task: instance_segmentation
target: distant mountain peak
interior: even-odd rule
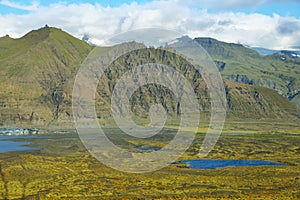
[[[170,46],[177,43],[187,43],[193,40],[193,39],[186,35],[181,37],[180,37],[173,40],[165,44],[166,47]]]
[[[89,41],[91,37],[87,34],[84,34],[82,37],[82,41],[89,43],[87,42]]]
[[[179,38],[176,39],[180,42],[187,42],[192,41],[192,37],[191,39],[190,37],[186,35],[184,36],[183,36]]]
[[[215,44],[223,44],[237,46],[241,46],[246,48],[248,47],[244,45],[239,43],[226,42],[220,41],[214,38],[208,37],[197,37],[194,39],[200,43]]]
[[[194,39],[201,40],[205,40],[218,41],[217,39],[209,37],[197,37]]]
[[[258,47],[249,47],[249,48],[254,50],[260,54],[260,55],[265,56],[277,54],[281,55],[285,55],[291,58],[300,58],[300,49],[296,50],[276,50],[264,48]]]
[[[86,33],[82,36],[81,40],[85,42],[91,46],[101,46],[103,42],[103,41],[93,38],[92,36]]]

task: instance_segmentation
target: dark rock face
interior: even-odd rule
[[[253,83],[253,82],[250,78],[249,79],[247,75],[239,74],[231,74],[229,77],[229,79],[233,81],[242,83],[252,85]]]

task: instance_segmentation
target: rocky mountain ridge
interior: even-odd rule
[[[40,29],[32,31],[18,39],[13,39],[7,36],[0,38],[0,79],[1,83],[0,94],[0,125],[21,123],[42,126],[56,122],[72,122],[72,89],[75,76],[80,65],[89,53],[96,48],[84,42],[59,29],[46,26]],[[269,57],[262,57],[252,50],[248,50],[240,45],[220,43],[212,39],[201,39],[196,39],[212,56],[224,77],[228,106],[228,117],[240,119],[267,119],[298,118],[299,111],[296,106],[287,99],[274,91],[276,90],[289,97],[293,95],[298,96],[297,90],[298,76],[293,75],[298,72],[298,60],[288,58],[285,62],[273,56]],[[196,73],[186,60],[162,49],[148,48],[148,49],[135,52],[129,55],[124,55],[114,62],[110,69],[115,69],[106,72],[99,84],[96,103],[98,114],[104,113],[104,118],[110,115],[110,97],[115,83],[122,73],[140,63],[163,63],[170,65],[188,77],[198,97],[201,109],[208,112],[210,105],[206,87],[201,75]],[[175,98],[168,89],[152,85],[148,87],[141,87],[132,97],[132,112],[141,117],[147,117],[148,108],[154,103],[162,103],[170,116],[174,116],[178,113]],[[278,72],[283,72],[282,66],[292,72],[286,73],[279,77]],[[248,69],[250,62],[254,65],[252,74]],[[256,77],[267,77],[259,83]],[[273,90],[258,86],[255,84],[266,86],[275,90]],[[105,48],[97,47],[100,52],[106,50]],[[289,88],[283,80],[289,80]],[[264,64],[265,59],[271,63]],[[258,67],[257,63],[264,63]],[[278,70],[269,70],[270,67]],[[288,67],[282,64],[286,62]],[[263,69],[266,65],[269,69]],[[242,65],[247,62],[247,66]],[[276,66],[276,62],[281,64]]]

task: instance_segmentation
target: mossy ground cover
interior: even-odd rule
[[[99,199],[103,198],[112,199],[224,199],[300,199],[300,128],[297,123],[271,122],[226,122],[224,130],[215,147],[206,158],[217,159],[251,159],[275,161],[285,164],[285,166],[275,167],[270,166],[248,167],[232,167],[210,170],[192,169],[183,164],[173,164],[156,172],[141,174],[132,174],[120,172],[105,166],[89,154],[85,149],[74,130],[52,130],[40,138],[25,139],[33,146],[43,148],[39,151],[30,151],[6,153],[0,154],[1,175],[0,180],[0,199]],[[165,131],[167,136],[150,141],[144,140],[127,140],[125,145],[124,140],[118,139],[119,134],[116,128],[105,129],[112,134],[111,138],[124,146],[132,146],[128,148],[135,152],[133,146],[139,147],[154,146],[161,147],[169,140],[168,134],[172,134],[175,129],[169,129]],[[195,140],[188,150],[180,159],[198,159],[197,154],[204,136],[204,132],[199,132]]]

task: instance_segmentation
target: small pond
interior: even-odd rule
[[[17,151],[32,150],[39,150],[39,148],[29,147],[30,146],[25,146],[23,145],[28,145],[31,143],[29,142],[24,142],[12,141],[10,140],[21,138],[27,138],[30,136],[0,136],[0,153],[9,152]]]
[[[153,147],[140,147],[142,148],[137,148],[138,150],[145,151],[157,151],[161,148]]]
[[[172,164],[184,163],[188,163],[188,165],[190,168],[197,169],[213,169],[230,167],[243,166],[283,166],[285,165],[277,162],[266,161],[262,160],[231,160],[211,159],[204,159],[202,160],[183,160],[175,162]]]

